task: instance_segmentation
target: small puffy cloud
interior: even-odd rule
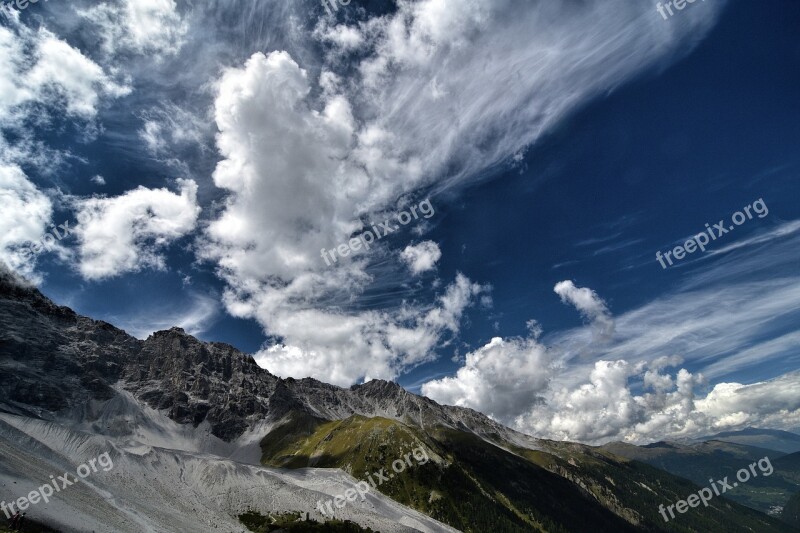
[[[363,45],[365,41],[365,37],[361,30],[354,26],[340,25],[329,25],[324,23],[327,22],[323,19],[315,32],[315,36],[320,40],[329,42],[334,44],[337,51],[341,53],[353,50]]]
[[[90,179],[91,182],[101,186],[106,184],[106,182],[102,175],[96,175],[91,178]]]
[[[454,333],[459,330],[459,323],[465,309],[472,304],[473,299],[489,291],[491,287],[471,282],[464,274],[458,273],[455,282],[448,286],[444,295],[438,299],[439,305],[429,312],[424,321],[434,327],[447,329]]]
[[[195,227],[200,210],[196,200],[197,186],[193,180],[177,180],[180,187],[180,193],[176,194],[166,189],[149,189],[141,186],[120,196],[112,197],[99,197],[75,200],[79,224],[75,231],[79,241],[79,271],[87,279],[102,279],[148,267],[163,268],[164,260],[160,253],[168,244],[192,231]]]
[[[424,241],[415,245],[408,245],[401,253],[401,257],[413,274],[417,275],[433,269],[442,255],[439,247],[434,241]]]
[[[604,301],[598,296],[596,292],[588,288],[577,288],[572,281],[567,280],[559,282],[555,285],[554,290],[561,298],[562,302],[573,305],[584,317],[592,323],[599,337],[603,339],[608,339],[613,334],[615,325],[613,318]]]

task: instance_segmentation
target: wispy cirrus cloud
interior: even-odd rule
[[[108,317],[119,327],[135,337],[140,339],[144,339],[154,332],[169,329],[176,326],[195,336],[202,336],[207,329],[212,326],[222,311],[218,296],[203,294],[190,289],[186,294],[187,298],[184,302],[172,303],[165,306],[163,301],[156,302],[152,308],[139,308],[126,315]]]
[[[767,243],[771,241],[792,235],[800,230],[800,220],[795,220],[786,222],[771,230],[761,232],[752,237],[735,242],[721,248],[707,250],[710,255],[722,254],[742,248]]]

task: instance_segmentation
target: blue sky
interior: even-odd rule
[[[635,442],[705,434],[752,425],[790,429],[800,428],[800,281],[798,277],[800,93],[800,6],[788,0],[694,3],[665,22],[653,6],[619,1],[529,2],[352,2],[330,17],[318,3],[122,1],[106,3],[40,4],[1,17],[5,98],[0,108],[2,258],[58,302],[140,336],[178,324],[204,340],[224,341],[252,354],[275,375],[315,378],[345,386],[373,378],[391,379],[444,403],[473,407],[532,435],[596,443],[620,438]],[[330,248],[427,197],[436,213],[402,228],[370,250],[328,267],[319,257],[320,247]],[[759,200],[769,213],[753,218],[665,270],[655,258],[691,237]],[[52,225],[70,221],[75,232],[35,259],[21,253]]]

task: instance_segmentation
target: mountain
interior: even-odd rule
[[[141,341],[105,322],[84,317],[47,299],[39,291],[4,271],[0,274],[0,501],[9,502],[36,489],[52,475],[62,475],[107,453],[114,467],[101,470],[28,509],[30,518],[62,531],[229,531],[286,529],[313,530],[295,519],[325,522],[323,531],[436,531],[787,531],[785,524],[720,497],[665,524],[658,511],[659,504],[669,505],[699,489],[692,483],[642,463],[584,445],[543,440],[518,433],[470,409],[443,406],[380,379],[345,389],[310,379],[281,379],[260,368],[251,357],[226,344],[201,342],[178,328],[158,332]],[[406,456],[420,449],[429,460],[409,467],[335,512],[336,522],[319,512],[319,503],[359,486],[355,484]]]
[[[797,490],[800,491],[800,452],[789,454],[779,458],[774,461],[776,470],[778,471],[788,479],[794,482],[797,487]]]
[[[672,442],[659,442],[643,446],[636,446],[619,442],[605,444],[602,449],[623,457],[640,461],[704,486],[709,485],[709,479],[720,480],[726,477],[734,481],[739,470],[766,458],[762,464],[764,468],[756,464],[755,471],[760,475],[752,477],[745,483],[740,483],[725,493],[730,499],[763,512],[777,515],[792,495],[800,490],[798,483],[800,479],[800,454],[787,455],[777,451],[723,441],[710,440],[691,444]]]
[[[785,522],[800,530],[800,493],[795,493],[787,503],[782,512],[781,517]]]
[[[786,431],[769,429],[754,428],[750,427],[739,431],[731,431],[719,433],[715,435],[703,437],[694,440],[700,442],[712,440],[728,442],[767,449],[789,454],[790,453],[800,452],[800,435]]]

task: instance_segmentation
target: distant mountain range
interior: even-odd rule
[[[659,447],[596,447],[533,438],[510,429],[471,409],[443,406],[382,380],[342,389],[313,379],[280,379],[257,365],[253,358],[226,344],[201,342],[178,328],[155,333],[142,342],[109,324],[78,315],[69,308],[58,306],[21,280],[4,271],[0,275],[0,498],[9,503],[50,479],[106,452],[115,466],[28,508],[29,518],[61,531],[227,531],[293,529],[296,517],[318,521],[325,530],[518,532],[546,531],[792,531],[788,525],[757,511],[720,497],[665,524],[657,506],[673,503],[698,490],[699,486],[668,471],[681,461],[665,461],[662,471],[647,464]],[[335,510],[336,523],[318,511],[318,503],[353,488],[357,482],[401,459],[415,448],[422,448],[431,460],[398,473],[364,497]],[[731,468],[760,451],[725,443]],[[646,450],[634,462],[632,450]],[[698,448],[724,445],[700,443]]]
[[[702,442],[712,440],[728,442],[779,451],[787,454],[800,452],[800,435],[786,431],[770,429],[751,428],[747,428],[739,431],[732,431],[724,432],[709,436],[695,439],[696,442]]]
[[[725,493],[730,499],[775,516],[781,516],[783,509],[791,497],[800,491],[800,452],[788,454],[778,450],[751,446],[725,440],[712,440],[698,439],[695,443],[659,442],[643,446],[636,446],[619,442],[605,444],[601,449],[623,457],[643,462],[692,481],[700,485],[708,485],[711,478],[718,480],[726,477],[734,481],[738,471],[766,457],[769,461],[764,463],[772,466],[772,471],[768,476],[758,467],[754,470],[759,474]],[[747,429],[741,432],[730,432],[720,435],[735,441],[740,435],[752,442],[756,441],[773,446],[787,448],[786,443],[797,435],[780,431]]]

